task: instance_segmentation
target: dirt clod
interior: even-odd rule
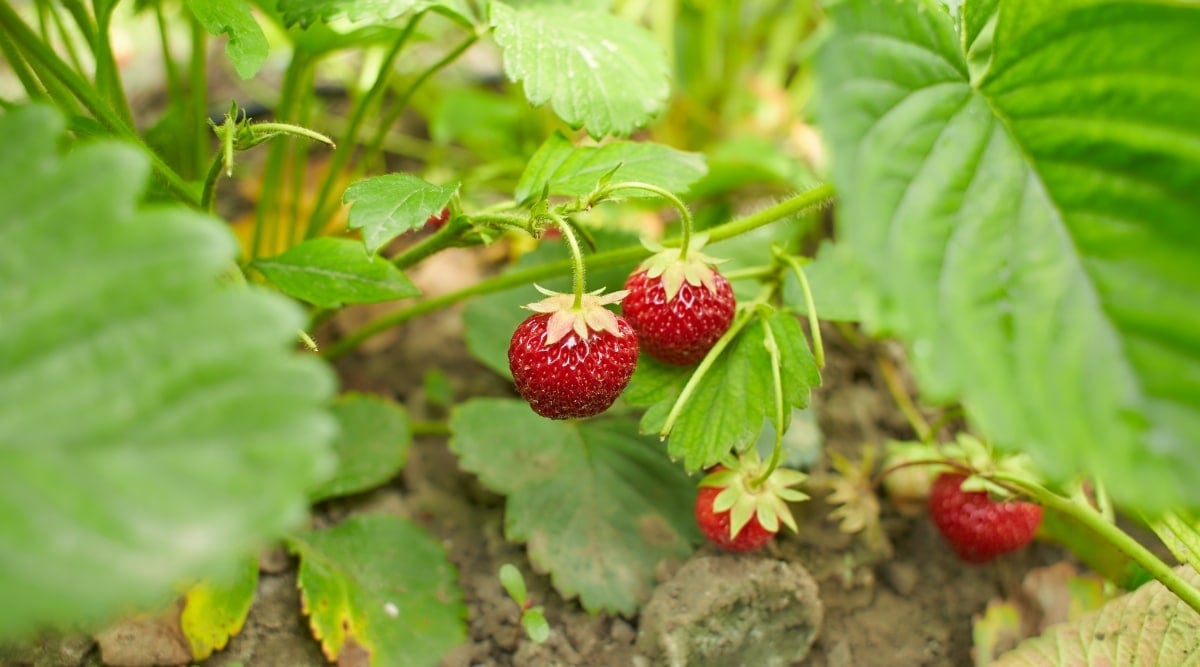
[[[679,667],[703,665],[715,667],[751,664],[765,667],[791,665],[807,655],[821,624],[823,609],[816,584],[806,570],[796,563],[751,556],[743,557],[700,555],[685,563],[672,578],[657,589],[642,614],[636,647],[654,663]]]

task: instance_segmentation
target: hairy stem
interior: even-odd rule
[[[573,267],[572,274],[572,282],[574,295],[573,308],[577,310],[582,308],[583,299],[586,289],[585,281],[586,269],[578,239],[572,226],[562,217],[555,213],[551,212],[546,216],[555,223],[568,243]]]
[[[801,264],[797,258],[791,255],[783,254],[782,258],[790,266],[797,277],[805,300],[809,327],[813,341],[814,355],[818,368],[823,368],[825,364],[825,356],[817,311],[811,288]]]
[[[589,202],[598,201],[615,192],[627,189],[637,189],[652,193],[665,199],[679,212],[681,229],[680,242],[680,260],[685,259],[690,245],[693,229],[693,222],[690,211],[684,202],[673,193],[668,190],[652,184],[641,182],[632,181],[612,184],[605,186],[589,199]]]
[[[764,325],[764,345],[770,358],[772,374],[772,390],[774,405],[773,421],[775,430],[774,443],[771,456],[766,467],[761,475],[753,481],[751,486],[757,488],[766,482],[776,469],[782,457],[785,422],[785,410],[782,384],[780,351],[771,326]]]
[[[1024,493],[1037,503],[1071,517],[1093,531],[1129,557],[1192,608],[1200,614],[1200,591],[1142,545],[1114,524],[1106,520],[1098,511],[1083,503],[1075,502],[1019,477],[1000,472],[992,474],[992,478]]]

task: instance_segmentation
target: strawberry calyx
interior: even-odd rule
[[[534,287],[548,298],[522,306],[537,313],[549,314],[545,345],[550,346],[560,341],[573,332],[582,340],[587,340],[592,332],[605,332],[619,338],[625,335],[619,330],[617,316],[604,306],[618,303],[628,294],[628,290],[621,290],[603,296],[604,288],[582,295],[579,306],[575,304],[576,299],[575,295],[555,292],[535,284]]]
[[[806,480],[808,476],[796,470],[777,468],[765,479],[760,479],[766,468],[752,449],[750,455],[744,455],[739,459],[728,458],[701,479],[699,486],[722,488],[713,501],[713,509],[715,513],[730,512],[730,539],[735,538],[754,517],[767,532],[776,533],[781,523],[787,526],[794,532],[798,532],[798,528],[787,502],[797,502],[809,499],[808,495],[792,487]]]
[[[685,283],[695,286],[704,285],[713,295],[718,291],[714,277],[716,265],[727,260],[712,257],[701,252],[708,239],[707,235],[699,234],[692,237],[684,253],[684,248],[665,248],[653,242],[643,241],[644,246],[656,253],[639,264],[638,270],[645,272],[649,278],[661,278],[667,303],[673,299]]]

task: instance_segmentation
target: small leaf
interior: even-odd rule
[[[267,58],[269,47],[265,34],[255,19],[248,0],[186,0],[187,7],[208,33],[215,35],[227,34],[229,39],[226,49],[226,53],[241,78],[249,79],[257,73]]]
[[[297,305],[265,289],[221,287],[220,278],[235,265],[237,242],[219,220],[179,206],[138,207],[150,166],[143,150],[111,142],[90,142],[58,156],[64,121],[46,107],[25,107],[0,115],[0,133],[8,144],[0,154],[0,181],[22,185],[0,190],[0,446],[0,639],[52,624],[97,624],[117,613],[163,604],[177,595],[179,583],[205,577],[225,563],[300,523],[308,513],[305,491],[331,471],[334,424],[323,406],[334,391],[333,373],[314,356],[294,352],[295,333],[305,321]]]
[[[543,643],[549,638],[550,632],[550,627],[542,611],[541,607],[535,607],[527,610],[522,614],[521,623],[531,640],[538,644]]]
[[[364,242],[368,252],[373,254],[384,245],[405,232],[423,227],[429,217],[441,212],[458,189],[458,185],[436,186],[410,174],[398,173],[370,178],[356,182],[347,189],[343,197],[344,203],[353,204],[349,212],[349,227],[362,230]]]
[[[819,384],[820,378],[805,336],[795,316],[785,312],[776,312],[766,319],[757,319],[746,326],[703,376],[675,423],[669,437],[669,454],[675,458],[683,458],[687,470],[697,470],[713,466],[730,450],[742,451],[755,443],[773,409],[771,359],[765,348],[764,326],[772,327],[775,339],[780,348],[782,383],[785,405],[801,408],[808,404],[810,389]],[[650,421],[650,417],[666,417],[665,411],[648,412],[643,419],[642,430],[657,432],[664,423]],[[739,400],[729,400],[729,387],[740,387]],[[662,405],[673,404],[678,396],[678,392],[665,398]]]
[[[447,561],[444,547],[406,519],[385,515],[357,515],[327,530],[302,532],[289,540],[291,550],[301,558],[298,579],[304,610],[328,660],[335,663],[350,641],[370,654],[370,665],[381,667],[388,665],[435,666],[448,651],[466,638],[465,625],[466,612],[454,567]]]
[[[1071,622],[1054,626],[1038,637],[1027,640],[995,662],[994,667],[1056,667],[1060,665],[1177,665],[1192,664],[1198,649],[1197,639],[1200,635],[1200,615],[1157,581],[1151,581],[1134,592],[1110,601],[1098,610]],[[1194,586],[1200,585],[1200,574],[1185,565],[1175,570]]]
[[[683,194],[708,171],[703,154],[681,151],[664,145],[647,142],[613,141],[600,146],[575,146],[559,131],[546,140],[530,160],[518,183],[514,196],[517,201],[526,202],[545,191],[553,195],[580,196],[589,194],[603,177],[608,176],[610,182],[637,181],[656,185],[674,193]],[[655,196],[643,190],[627,189],[619,191],[620,196]]]
[[[366,252],[360,242],[343,238],[322,237],[305,241],[274,257],[255,260],[253,265],[286,294],[323,308],[338,308],[344,304],[371,303],[415,296],[420,292],[402,272],[384,258]]]
[[[550,572],[554,586],[565,596],[579,595],[585,609],[630,614],[647,600],[656,583],[655,569],[666,559],[686,558],[698,536],[692,511],[694,484],[666,458],[655,439],[636,436],[634,422],[617,418],[562,422],[539,418],[523,401],[476,398],[458,406],[451,416],[451,447],[460,457],[460,465],[495,491],[506,494],[506,537],[526,543],[532,562]]]
[[[232,577],[226,580],[205,581],[191,587],[185,595],[184,607],[180,619],[181,628],[190,645],[193,659],[202,660],[225,647],[229,639],[240,632],[248,615],[255,596],[259,570],[257,558],[250,558],[243,561]]]
[[[520,606],[524,606],[527,599],[527,593],[525,581],[519,570],[511,564],[506,563],[501,566],[499,573],[499,577],[502,585],[510,597]]]
[[[309,494],[311,501],[316,502],[338,496],[349,495],[373,488],[393,477],[403,467],[411,441],[411,435],[406,411],[402,406],[378,396],[350,392],[340,397],[333,405],[333,413],[340,425],[340,432],[333,446],[338,457],[338,467],[334,475]]]
[[[526,98],[535,106],[550,102],[556,114],[574,128],[585,127],[593,138],[611,134],[627,135],[647,122],[664,108],[669,91],[669,70],[664,53],[652,35],[640,26],[606,13],[565,6],[541,6],[518,10],[496,0],[490,4],[495,40],[502,50],[505,71],[510,80],[523,82]]]

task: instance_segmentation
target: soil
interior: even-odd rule
[[[905,516],[884,501],[880,536],[873,540],[840,532],[819,490],[811,501],[794,506],[801,533],[782,532],[767,548],[749,558],[779,561],[804,568],[816,583],[824,617],[805,664],[813,667],[972,665],[972,619],[992,600],[1016,592],[1026,571],[1065,558],[1061,551],[1042,544],[983,566],[961,564],[945,546],[925,515]],[[460,473],[443,437],[417,437],[401,475],[391,483],[364,495],[323,504],[313,520],[326,525],[358,512],[388,512],[413,519],[442,541],[458,571],[469,609],[469,640],[443,659],[444,667],[494,666],[656,665],[638,649],[639,619],[592,615],[554,591],[547,576],[536,574],[521,546],[504,540],[503,498],[482,487],[471,475]],[[445,373],[457,396],[513,396],[510,384],[473,360],[462,343],[460,309],[435,313],[381,335],[339,363],[344,389],[377,392],[406,404],[414,420],[443,420],[446,414],[426,401],[421,378],[432,368]],[[910,427],[894,405],[879,370],[878,357],[885,356],[904,368],[897,347],[870,341],[853,330],[829,326],[824,331],[828,360],[814,403],[827,448],[857,459],[865,444],[912,437]],[[257,599],[243,632],[223,651],[201,664],[207,667],[302,667],[328,664],[305,626],[295,585],[295,562],[279,550],[264,555]],[[477,252],[451,251],[434,258],[411,276],[429,295],[445,292],[477,280],[488,268]],[[14,649],[0,649],[0,665],[101,665],[98,649],[77,637]],[[529,641],[518,624],[518,609],[501,588],[496,572],[507,561],[525,573],[532,600],[542,605],[553,633],[543,645]],[[379,313],[379,307],[349,311],[333,322],[327,337]],[[703,546],[694,558],[736,558]],[[360,655],[341,664],[362,664]]]

